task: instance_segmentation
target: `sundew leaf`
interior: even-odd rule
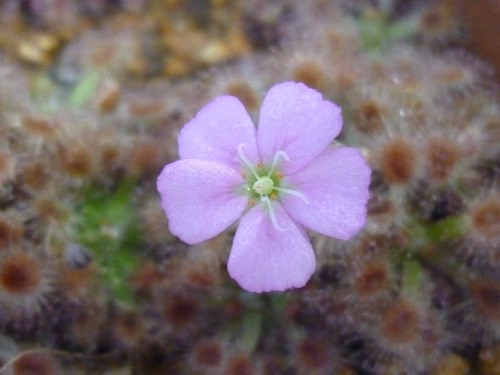
[[[84,189],[82,199],[79,205],[80,213],[77,228],[77,240],[92,251],[95,261],[99,268],[102,282],[111,292],[116,299],[124,303],[130,302],[132,296],[131,291],[126,281],[138,260],[137,250],[143,241],[143,236],[138,223],[137,213],[133,204],[133,194],[135,190],[135,184],[132,180],[123,181],[115,190],[108,190],[100,186],[93,184]]]

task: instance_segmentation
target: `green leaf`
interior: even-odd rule
[[[251,310],[247,312],[243,319],[242,326],[240,343],[241,347],[239,348],[245,353],[251,353],[256,347],[260,338],[262,329],[262,321],[263,317],[261,312],[257,310]]]
[[[280,293],[278,294],[272,294],[270,297],[270,303],[272,310],[276,312],[277,313],[281,314],[283,310],[286,306],[290,299],[290,295],[286,293]]]
[[[87,102],[96,92],[99,80],[99,74],[96,72],[91,72],[85,76],[76,84],[71,93],[69,99],[69,103],[73,106],[81,106]]]
[[[450,240],[457,239],[463,236],[466,227],[465,220],[464,216],[451,216],[432,224],[427,225],[427,236],[430,241],[435,242],[440,242],[446,240]]]
[[[439,221],[430,223],[417,220],[413,220],[406,225],[412,238],[412,245],[419,247],[423,246],[426,244],[436,244],[444,241],[448,241],[461,238],[464,234],[466,229],[466,220],[463,216],[457,215],[459,216],[450,216]]]
[[[414,18],[406,18],[393,23],[388,27],[387,32],[388,37],[393,41],[397,41],[413,37],[418,33],[419,27],[418,20]]]
[[[138,255],[137,251],[143,241],[143,235],[140,228],[136,210],[133,204],[133,196],[136,186],[134,181],[127,180],[122,182],[115,190],[108,190],[96,184],[91,185],[84,189],[82,199],[79,205],[80,216],[76,228],[77,241],[88,248],[93,252],[94,259],[99,268],[103,285],[108,288],[116,299],[122,302],[130,302],[133,295],[126,282],[138,261]]]
[[[405,293],[413,295],[417,293],[420,289],[422,271],[420,263],[415,259],[406,259],[403,264],[403,270],[402,289]]]
[[[370,15],[371,16],[364,15],[359,22],[359,27],[361,38],[363,48],[368,51],[375,52],[380,52],[387,38],[386,23],[384,17],[380,16]]]

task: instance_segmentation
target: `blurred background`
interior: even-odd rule
[[[235,0],[0,0],[0,374],[196,374],[483,375],[500,375],[500,108],[498,103],[500,2],[496,0],[399,1],[395,0]],[[227,275],[226,264],[235,228],[197,246],[188,246],[170,234],[155,185],[162,166],[177,159],[177,133],[207,102],[224,93],[238,97],[255,120],[267,89],[286,80],[302,81],[342,107],[344,122],[340,142],[361,149],[373,169],[366,227],[355,239],[345,242],[310,233],[317,260],[317,272],[304,288],[283,293],[254,294],[243,291]]]

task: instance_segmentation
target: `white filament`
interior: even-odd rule
[[[271,202],[268,196],[261,196],[261,201],[265,203],[267,205],[271,221],[271,222],[275,228],[279,231],[283,232],[284,230],[284,228],[279,225],[276,218]]]
[[[286,161],[289,161],[290,160],[288,156],[285,151],[280,150],[278,151],[277,151],[273,158],[272,164],[267,176],[268,177],[273,173],[276,167],[279,160],[279,157],[283,157]]]
[[[295,190],[284,188],[274,187],[274,191],[275,190],[288,194],[292,195],[299,198],[306,204],[310,203],[309,202],[309,201],[305,195],[305,194]]]
[[[240,143],[237,148],[238,154],[240,158],[245,165],[252,173],[258,180],[260,177],[257,173],[249,159],[246,157],[243,151],[243,149],[245,145],[242,143]]]

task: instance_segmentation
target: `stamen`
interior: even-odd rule
[[[268,208],[271,221],[274,227],[279,231],[283,232],[284,230],[278,223],[275,216],[272,206],[271,202],[268,196],[261,196],[261,201],[266,203],[266,204]]]
[[[309,204],[309,201],[305,195],[305,194],[295,190],[284,188],[274,187],[274,191],[275,190],[288,194],[295,196],[301,199],[305,204]]]
[[[259,176],[256,171],[253,167],[252,164],[246,156],[244,155],[243,150],[243,149],[245,145],[242,143],[240,143],[237,148],[238,154],[240,158],[244,164],[252,173],[258,180],[259,178]]]
[[[286,161],[289,161],[290,160],[288,156],[285,151],[280,150],[278,151],[277,151],[273,158],[273,159],[270,170],[269,171],[267,175],[267,177],[271,176],[271,175],[274,171],[278,163],[279,159],[279,157],[283,157]]]

